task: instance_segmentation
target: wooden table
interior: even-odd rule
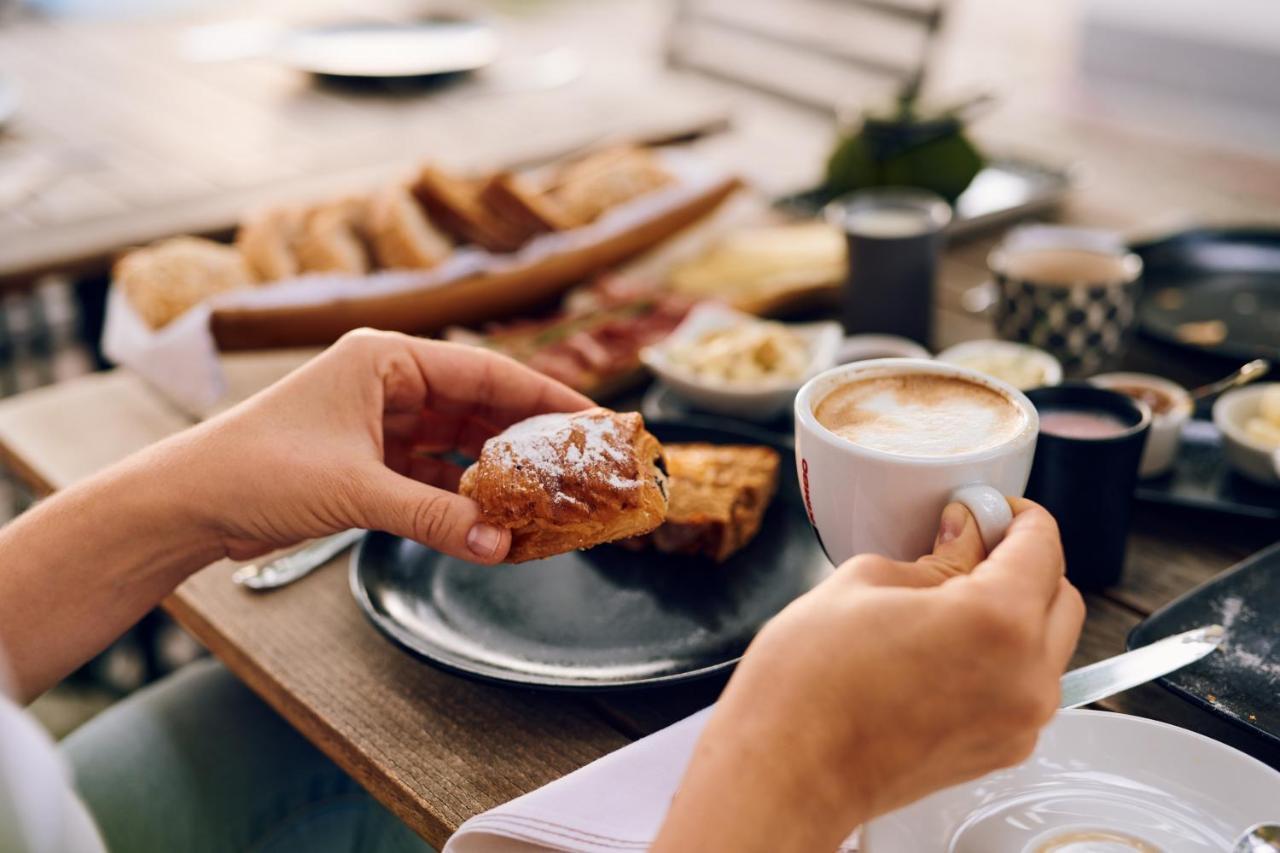
[[[366,623],[347,590],[345,555],[292,587],[264,596],[250,595],[230,584],[231,563],[219,563],[190,578],[164,606],[272,706],[429,841],[440,846],[462,821],[599,757],[710,702],[722,685],[714,682],[608,697],[545,694],[478,684],[431,669],[395,649]],[[981,129],[987,144],[1063,162],[1086,161],[1090,179],[1060,214],[1064,220],[1149,232],[1189,218],[1280,221],[1280,164],[1177,145],[1076,113],[1067,98],[1014,92],[1004,110]],[[111,371],[0,402],[0,453],[9,466],[40,493],[55,491],[189,424],[135,376]],[[1126,632],[1147,613],[1275,539],[1274,527],[1143,507],[1137,512],[1123,583],[1103,595],[1090,596],[1088,620],[1075,665],[1121,652]],[[734,165],[774,190],[792,187],[814,173],[829,139],[829,121],[819,115],[696,79],[685,79],[650,69],[686,103],[736,105],[735,132],[703,143],[705,154]],[[939,62],[940,74],[962,82],[1000,51],[1041,90],[1060,91],[1065,51],[1051,32],[1025,26],[1018,39],[1008,31],[1034,8],[1059,4],[970,3]],[[96,230],[104,225],[15,222],[11,216],[0,223],[35,248],[0,239],[0,272],[62,259],[86,258],[120,237]],[[988,324],[959,310],[960,293],[983,279],[988,239],[956,246],[946,257],[937,309],[938,347],[988,333]],[[1193,710],[1152,686],[1112,697],[1100,707],[1172,721],[1248,747],[1234,730]],[[299,363],[305,352],[228,356],[227,367],[236,395],[243,396]],[[1133,357],[1187,380],[1206,377],[1213,366],[1142,348]],[[500,116],[489,116],[490,126],[464,125],[487,141],[480,159],[502,156],[487,147],[512,127]],[[632,4],[609,4],[610,14],[625,8],[652,27],[658,21]],[[547,94],[539,107],[569,115],[572,107]],[[304,112],[315,107],[312,95],[294,91],[290,103]],[[0,56],[9,61],[11,44],[0,30]],[[143,217],[153,232],[164,206]],[[616,20],[590,24],[602,32],[616,32]],[[200,217],[169,221],[184,228]]]

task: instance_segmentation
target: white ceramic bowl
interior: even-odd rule
[[[1223,435],[1225,456],[1229,464],[1239,473],[1261,484],[1280,487],[1280,449],[1270,448],[1245,434],[1244,425],[1250,418],[1258,416],[1262,395],[1267,388],[1276,386],[1280,383],[1259,383],[1251,386],[1230,391],[1222,395],[1213,406],[1213,422]]]
[[[834,365],[843,334],[840,325],[834,322],[786,325],[788,329],[801,337],[807,345],[809,361],[802,375],[793,378],[779,377],[748,384],[709,380],[670,360],[671,348],[699,340],[710,332],[745,324],[761,322],[759,318],[718,303],[702,303],[693,309],[681,324],[662,342],[641,350],[641,360],[679,396],[695,408],[755,421],[770,421],[790,407],[798,391],[809,379]]]
[[[1276,820],[1280,799],[1280,773],[1247,755],[1200,734],[1144,718],[1105,712],[1062,711],[1042,733],[1034,754],[1023,764],[937,793],[868,824],[862,837],[861,853],[1034,853],[1044,844],[1072,831],[1109,831],[1141,839],[1165,853],[1206,853],[1230,850],[1237,836],[1255,823]]]
[[[1145,386],[1161,392],[1173,401],[1173,406],[1165,412],[1157,412],[1152,406],[1153,418],[1140,464],[1139,477],[1146,478],[1159,476],[1171,469],[1180,446],[1182,429],[1193,413],[1193,401],[1185,388],[1175,382],[1152,374],[1118,372],[1093,376],[1089,382],[1110,389],[1127,386]]]
[[[1059,385],[1064,377],[1061,363],[1053,355],[1036,347],[1015,342],[992,339],[966,341],[938,353],[936,360],[985,372],[975,362],[986,356],[1025,360],[1034,368],[1038,368],[1041,379],[1038,383],[1014,382],[1012,377],[992,373],[993,378],[1009,383],[1023,391],[1038,387]]]

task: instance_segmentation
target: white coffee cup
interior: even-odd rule
[[[873,553],[900,560],[914,560],[931,551],[943,508],[951,501],[961,501],[974,515],[988,551],[1002,539],[1013,517],[1005,496],[1021,496],[1028,481],[1038,432],[1038,416],[1034,405],[1016,388],[968,368],[918,359],[879,359],[838,366],[813,378],[799,391],[795,404],[795,433],[798,474],[809,518],[829,558],[837,565],[858,554]],[[857,379],[914,374],[960,378],[998,392],[1023,413],[1023,423],[1009,438],[992,447],[944,456],[908,455],[861,446],[837,435],[818,421],[814,409],[833,391]]]

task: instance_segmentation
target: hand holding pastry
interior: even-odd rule
[[[463,470],[440,456],[454,450],[475,458],[486,440],[511,424],[534,415],[588,407],[589,399],[504,357],[483,350],[389,333],[364,330],[352,333],[282,381],[221,416],[160,445],[192,493],[192,502],[231,557],[244,559],[296,542],[353,527],[386,530],[472,562],[495,563],[506,557],[511,538],[506,529],[483,522],[476,503],[455,493]]]

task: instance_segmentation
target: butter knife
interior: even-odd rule
[[[1061,680],[1061,709],[1080,707],[1147,682],[1170,673],[1201,659],[1218,647],[1225,635],[1223,626],[1212,625],[1194,629],[1160,640],[1138,649],[1106,659],[1066,673]]]
[[[262,591],[279,588],[302,578],[362,538],[366,531],[359,529],[352,529],[319,539],[293,552],[264,564],[248,564],[236,570],[231,578],[236,584],[255,591]]]

